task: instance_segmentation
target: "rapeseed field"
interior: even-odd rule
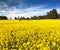
[[[22,21],[16,20],[0,20],[0,50],[60,50],[60,20],[58,19],[52,19],[54,20],[50,19],[44,19],[46,20],[40,19],[42,20],[20,20]]]

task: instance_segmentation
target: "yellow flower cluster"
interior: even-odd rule
[[[16,20],[0,20],[0,50],[60,50],[60,20],[54,20],[56,19],[52,20],[51,19],[49,20],[45,19],[47,20],[20,20],[22,21]]]

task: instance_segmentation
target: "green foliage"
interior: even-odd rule
[[[8,18],[5,16],[0,16],[0,20],[6,20]]]
[[[25,20],[25,17],[20,17],[20,20]]]
[[[58,14],[56,9],[51,10],[53,11],[47,12],[47,16],[51,19],[57,19],[58,18]]]
[[[18,18],[15,17],[14,19],[16,20]]]

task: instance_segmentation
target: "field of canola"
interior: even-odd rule
[[[54,20],[56,19],[52,20],[51,19],[49,20],[20,20],[22,21],[16,20],[0,20],[0,50],[60,50],[60,20]]]

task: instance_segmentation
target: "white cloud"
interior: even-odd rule
[[[57,11],[60,15],[60,8],[57,8]]]

